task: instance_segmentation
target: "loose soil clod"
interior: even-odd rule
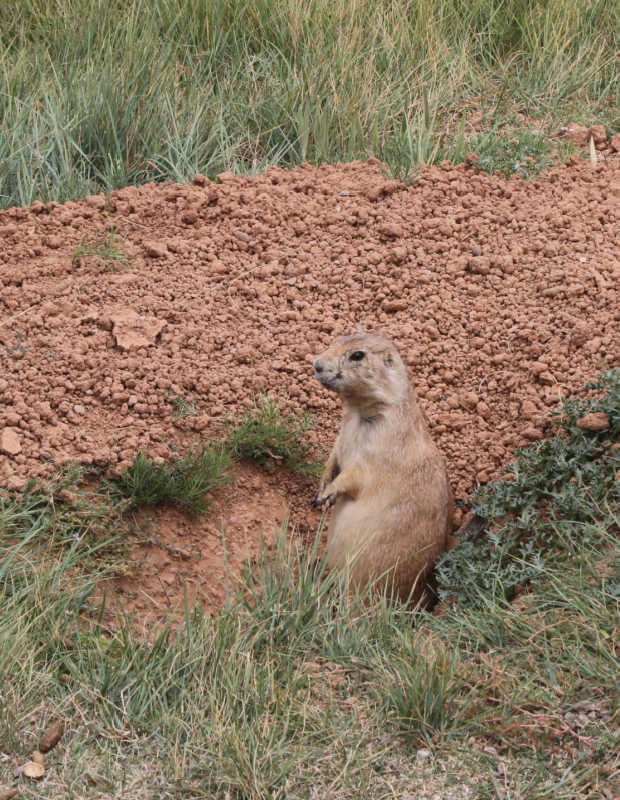
[[[65,728],[65,724],[63,720],[55,720],[44,731],[39,742],[39,748],[40,753],[47,753],[55,747],[63,736]]]

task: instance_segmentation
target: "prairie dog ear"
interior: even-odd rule
[[[394,362],[393,355],[389,350],[383,352],[383,358],[385,365],[389,367],[393,366]]]

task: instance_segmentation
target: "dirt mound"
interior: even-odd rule
[[[300,487],[291,476],[279,471],[269,473],[244,464],[239,467],[234,485],[214,492],[210,513],[203,516],[189,516],[172,508],[143,509],[136,516],[137,527],[149,533],[148,540],[132,550],[126,574],[113,582],[116,596],[125,611],[135,611],[146,632],[156,621],[187,602],[191,608],[197,598],[208,610],[220,607],[233,596],[237,578],[241,575],[245,563],[259,556],[262,549],[269,551],[274,544],[275,536],[289,518],[291,511],[289,497],[299,493]],[[303,523],[305,509],[297,509],[296,518]]]
[[[255,179],[222,174],[214,185],[198,175],[192,185],[144,185],[64,204],[50,203],[0,211],[0,403],[0,485],[19,488],[28,476],[46,476],[67,460],[124,469],[140,449],[167,460],[198,439],[221,435],[222,419],[240,413],[252,394],[268,390],[288,398],[291,408],[310,410],[318,420],[313,439],[328,448],[339,425],[338,402],[312,378],[311,360],[336,334],[362,327],[379,330],[399,344],[437,440],[447,457],[457,498],[493,476],[514,450],[548,434],[547,415],[560,397],[574,391],[603,368],[618,364],[618,309],[620,172],[617,160],[609,159],[595,168],[583,162],[557,167],[536,182],[485,176],[468,165],[425,168],[411,187],[385,178],[377,161],[287,170],[272,168]],[[309,499],[311,488],[293,490],[298,501]]]

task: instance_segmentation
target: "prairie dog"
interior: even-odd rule
[[[356,333],[338,338],[314,362],[315,375],[324,386],[340,395],[343,402],[343,419],[335,444],[326,464],[315,500],[315,506],[328,502],[335,506],[328,533],[327,563],[334,568],[349,567],[352,580],[362,586],[392,569],[387,578],[398,597],[416,602],[423,596],[425,577],[437,557],[445,548],[452,526],[453,502],[444,459],[431,437],[427,424],[408,381],[406,368],[394,344],[379,334]]]

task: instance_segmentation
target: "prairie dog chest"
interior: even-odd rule
[[[382,424],[379,420],[365,421],[356,414],[344,420],[338,437],[337,456],[340,469],[360,460],[367,461],[377,452],[381,445]]]

